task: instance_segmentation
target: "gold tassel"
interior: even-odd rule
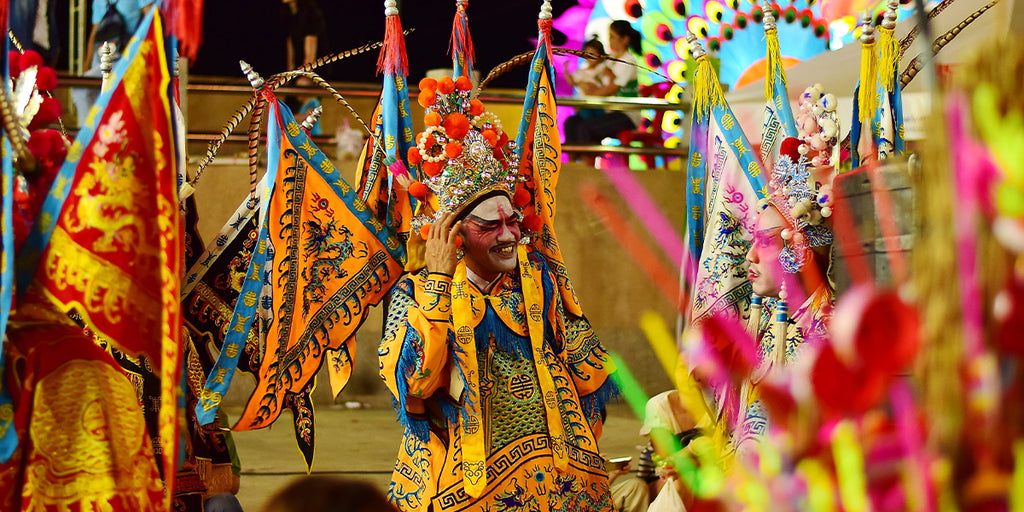
[[[788,314],[787,304],[783,298],[778,303],[775,310],[775,321],[772,327],[772,333],[774,341],[773,353],[774,357],[774,363],[780,367],[780,368],[786,364],[786,354],[788,346],[787,334],[788,322],[789,319]]]
[[[894,35],[894,29],[883,26],[879,28],[878,45],[878,67],[880,79],[883,86],[887,92],[891,93],[895,91],[895,76],[898,70],[898,66],[902,55],[900,46]]]
[[[766,29],[766,36],[767,49],[766,58],[765,98],[767,102],[774,102],[773,91],[775,83],[776,73],[780,73],[783,85],[786,85],[786,76],[782,69],[781,52],[777,33],[777,29]]]
[[[724,106],[726,102],[716,73],[708,57],[704,55],[697,59],[697,69],[694,76],[693,107],[693,114],[699,119],[706,119],[710,114],[711,109],[715,106]]]
[[[750,315],[747,324],[747,330],[756,340],[759,333],[763,307],[763,298],[756,295],[752,295],[750,309],[749,308]]]
[[[877,107],[876,102],[877,93],[876,92],[878,61],[875,51],[875,41],[867,43],[861,43],[862,50],[861,54],[860,85],[858,98],[859,108],[859,119],[864,122],[869,126]]]

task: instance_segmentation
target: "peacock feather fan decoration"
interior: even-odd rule
[[[766,49],[765,34],[762,22],[764,15],[762,7],[747,0],[706,0],[687,19],[687,28],[699,38],[720,63],[719,80],[732,90],[756,81],[764,77]],[[776,22],[783,66],[788,67],[828,50],[829,22],[817,14],[807,0],[787,1],[770,3]]]
[[[621,19],[629,21],[641,33],[643,53],[638,63],[650,69],[640,71],[640,85],[666,81],[664,75],[677,83],[684,83],[688,50],[685,34],[688,30],[696,35],[713,56],[720,60],[719,79],[732,90],[763,77],[765,50],[762,7],[750,0],[580,0],[578,6],[572,7],[555,22],[554,27],[567,36],[566,47],[579,48],[588,39],[596,35],[607,47],[607,33],[610,22]],[[850,2],[842,0],[781,0],[770,5],[776,17],[784,67],[788,67],[826,51],[836,49],[853,42],[858,35],[857,14],[844,12]],[[913,12],[913,0],[900,0],[899,19],[910,19]],[[872,2],[869,11],[880,21],[885,9],[885,1]],[[930,6],[940,3],[932,0],[925,5]]]

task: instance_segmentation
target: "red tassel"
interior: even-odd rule
[[[551,32],[553,21],[552,19],[548,19],[538,18],[538,27],[540,35],[540,39],[539,44],[542,43],[546,44],[547,51],[549,62],[553,59],[551,39]]]
[[[392,75],[404,77],[408,75],[408,63],[406,53],[404,37],[400,17],[397,15],[388,15],[386,19],[384,42],[377,64],[377,70],[378,74]]]
[[[457,12],[454,18],[449,50],[450,55],[455,59],[460,57],[466,60],[462,67],[463,75],[469,77],[468,71],[474,68],[475,56],[475,52],[468,26],[468,17],[463,3],[457,3]]]
[[[9,26],[8,21],[9,4],[9,0],[0,0],[0,21],[3,25],[1,26],[7,27]]]
[[[166,9],[169,31],[173,35],[178,39],[180,54],[194,61],[202,39],[203,0],[173,0]]]

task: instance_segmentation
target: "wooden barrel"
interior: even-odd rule
[[[879,287],[891,287],[897,285],[897,281],[907,277],[914,234],[914,197],[910,172],[911,165],[905,157],[895,157],[861,167],[835,177],[833,188],[835,197],[832,223],[835,236],[833,250],[831,276],[835,283],[837,293],[841,294],[858,278],[871,280]]]

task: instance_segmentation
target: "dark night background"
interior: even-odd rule
[[[237,62],[244,59],[265,76],[285,70],[285,24],[280,0],[209,0],[205,2],[203,42],[191,71],[193,75],[241,76]],[[540,0],[474,0],[469,2],[468,10],[471,36],[476,50],[476,68],[483,76],[493,67],[518,54],[534,49]],[[416,28],[406,38],[410,81],[415,83],[431,68],[451,67],[448,47],[455,7],[455,0],[398,0],[404,29]],[[383,1],[318,0],[326,19],[328,40],[320,43],[319,55],[346,50],[382,39],[385,25]],[[329,81],[377,82],[376,67],[379,49],[333,64],[322,73]],[[526,81],[526,66],[502,76],[492,87],[522,88]],[[558,16],[568,8],[576,4],[576,0],[553,0],[554,16]],[[564,42],[564,37],[554,33],[555,45]]]
[[[241,77],[238,61],[245,60],[264,76],[285,71],[286,45],[285,11],[280,0],[206,0],[204,4],[203,37],[197,58],[190,68],[191,75]],[[476,51],[476,68],[483,76],[495,66],[517,55],[534,49],[541,0],[471,0],[468,7],[471,37]],[[455,8],[455,0],[398,0],[403,27],[416,30],[406,37],[410,81],[416,84],[428,69],[452,67],[448,48]],[[318,54],[322,55],[351,49],[383,39],[385,23],[383,0],[364,1],[348,0],[315,0],[326,17],[327,40],[320,42]],[[330,81],[377,82],[376,65],[379,49],[332,64],[317,71]],[[521,67],[507,73],[492,83],[493,88],[522,88],[526,83],[527,67]],[[53,6],[58,36],[64,42],[68,36],[68,0],[56,0]],[[555,19],[568,8],[577,4],[577,0],[551,0]],[[54,56],[58,70],[68,70],[67,51]],[[554,29],[552,33],[555,47],[564,44],[566,38]],[[87,23],[91,16],[92,1],[87,1]]]

